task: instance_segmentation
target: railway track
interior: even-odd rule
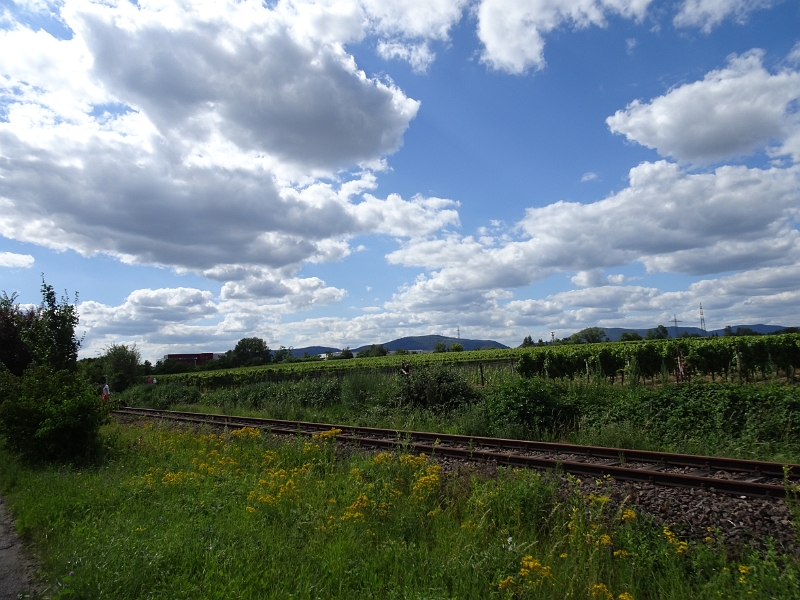
[[[578,476],[600,477],[608,475],[619,481],[643,482],[666,486],[695,488],[747,497],[780,499],[785,497],[784,470],[791,485],[800,484],[800,465],[725,458],[555,443],[397,430],[224,415],[169,411],[126,407],[112,412],[118,414],[230,428],[255,427],[277,435],[311,435],[335,428],[342,430],[337,436],[338,441],[369,448],[394,449],[471,461],[490,461],[503,465],[546,470],[555,469]]]

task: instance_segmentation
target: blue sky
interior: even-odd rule
[[[800,7],[797,2],[729,0],[429,0],[248,1],[60,2],[2,0],[0,11],[0,288],[28,303],[38,303],[41,274],[57,288],[79,293],[84,356],[94,356],[110,343],[136,343],[146,359],[177,351],[224,351],[244,336],[261,336],[272,346],[357,345],[438,332],[519,344],[524,336],[567,335],[586,326],[651,327],[677,316],[687,325],[698,325],[701,302],[709,329],[741,323],[800,324]]]

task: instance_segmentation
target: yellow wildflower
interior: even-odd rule
[[[252,513],[256,512],[255,511],[255,508],[251,506],[247,506],[246,508],[247,512]]]
[[[592,597],[599,597],[603,595],[610,600],[614,600],[613,596],[610,592],[605,584],[602,583],[598,584],[594,584],[591,589],[591,593]]]
[[[618,600],[634,600],[634,598],[631,594],[627,592],[624,592],[620,594],[619,593]]]
[[[498,588],[501,590],[506,590],[513,586],[515,583],[514,579],[511,575],[498,583]]]
[[[634,510],[630,509],[625,509],[622,514],[621,519],[623,522],[627,522],[632,521],[636,519],[636,514]]]

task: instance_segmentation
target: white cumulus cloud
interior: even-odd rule
[[[32,255],[25,255],[8,252],[2,252],[0,255],[0,267],[19,268],[31,268],[35,261]]]
[[[652,0],[482,0],[477,10],[478,22],[478,35],[484,46],[482,60],[493,69],[515,74],[521,74],[531,69],[539,70],[545,66],[544,49],[544,35],[563,25],[569,25],[575,28],[584,28],[590,26],[605,26],[607,15],[617,15],[627,18],[641,20]]]
[[[700,27],[704,32],[708,33],[726,18],[731,16],[740,23],[744,22],[749,14],[757,10],[766,9],[776,4],[781,0],[684,0],[679,12],[674,19],[674,24],[679,27]]]
[[[647,103],[636,100],[606,120],[612,132],[624,135],[630,140],[657,150],[662,156],[671,156],[683,162],[708,163],[732,156],[746,154],[763,147],[772,140],[780,141],[797,134],[798,126],[796,103],[800,95],[800,72],[787,69],[771,75],[763,66],[763,50],[753,50],[743,55],[731,57],[725,68],[708,73],[703,80],[679,86]],[[787,148],[779,153],[790,153],[792,149]]]

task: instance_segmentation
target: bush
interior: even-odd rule
[[[167,382],[167,383],[135,385],[127,390],[121,397],[124,402],[131,406],[159,409],[163,410],[177,404],[194,404],[200,401],[200,392],[197,387],[184,385],[178,382]]]
[[[399,403],[404,405],[441,410],[451,409],[470,404],[477,400],[480,396],[479,392],[471,386],[461,373],[445,365],[430,366],[412,370],[410,375],[401,377],[398,398]]]
[[[89,457],[99,448],[99,428],[107,420],[107,411],[98,395],[82,378],[70,371],[53,371],[46,367],[29,367],[14,387],[4,386],[10,392],[0,407],[0,431],[5,437],[9,447],[27,458],[35,460],[71,460]]]
[[[551,430],[567,426],[574,419],[574,409],[571,403],[562,400],[560,390],[552,382],[536,377],[510,380],[492,391],[487,400],[487,407],[492,425],[496,428],[503,429],[506,425],[519,424],[530,428]]]

